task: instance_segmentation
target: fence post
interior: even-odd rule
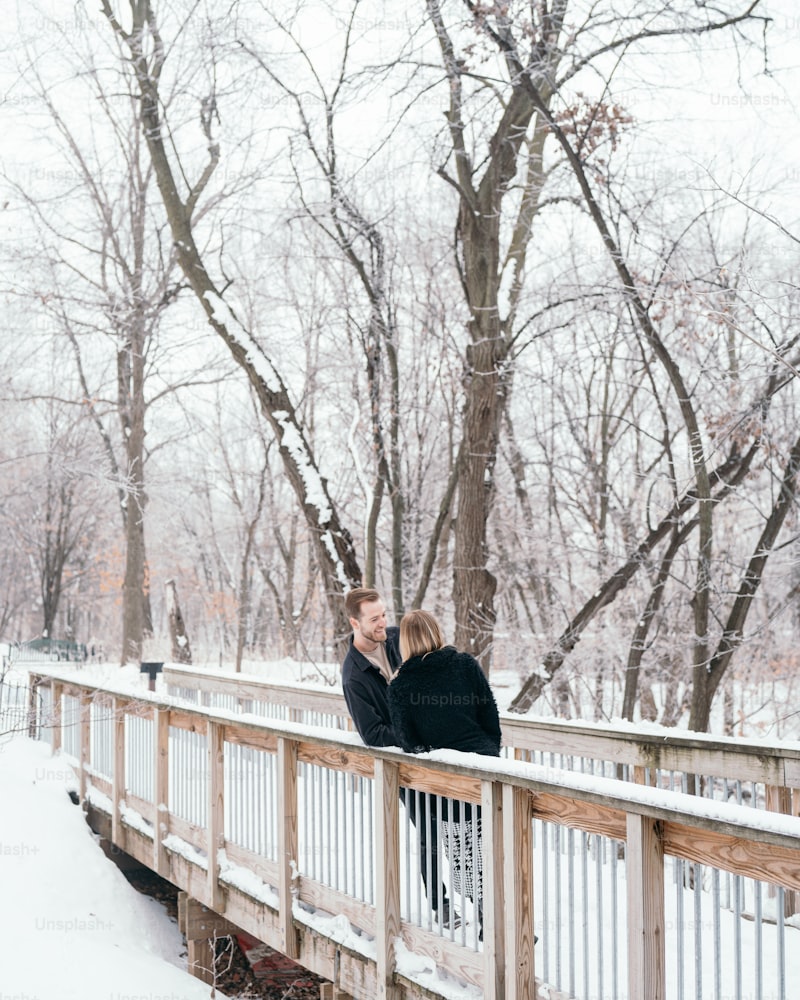
[[[28,736],[32,739],[38,739],[40,735],[40,728],[43,721],[40,717],[39,707],[40,703],[38,688],[42,681],[41,675],[30,673],[29,678],[28,703]]]
[[[114,731],[114,742],[112,776],[112,815],[111,819],[112,829],[111,839],[113,844],[121,847],[122,828],[120,808],[120,801],[125,798],[126,791],[125,770],[126,766],[125,743],[125,726],[124,701],[116,696],[112,696],[112,704]]]
[[[793,815],[793,796],[791,787],[767,785],[765,789],[766,795],[766,806],[768,810],[778,812],[785,815]],[[799,899],[800,894],[796,890],[786,889],[784,893],[784,917],[787,918],[792,916],[800,910]],[[777,896],[777,887],[773,884],[768,884],[768,895],[771,899]]]
[[[484,973],[483,995],[486,1000],[501,1000],[505,995],[505,919],[503,898],[505,885],[503,822],[503,792],[501,783],[483,780],[481,784],[481,829],[483,868],[482,876],[483,894],[483,951]]]
[[[292,867],[298,855],[297,749],[296,741],[279,736],[277,758],[278,804],[278,824],[279,914],[281,930],[282,952],[289,958],[297,958],[299,954],[299,943],[293,920]]]
[[[53,754],[57,753],[62,748],[62,701],[63,685],[57,681],[51,679],[51,699],[52,737],[51,748]]]
[[[219,869],[218,852],[224,845],[224,731],[222,725],[208,720],[206,732],[207,743],[208,791],[206,844],[207,850],[207,894],[210,907],[219,913],[224,912],[225,906],[224,894],[219,882]]]
[[[505,944],[506,984],[508,995],[516,997],[536,997],[534,957],[533,870],[533,813],[531,796],[527,790],[504,784],[502,788],[503,800],[503,849],[504,869],[503,890],[505,901]]]
[[[395,957],[395,940],[400,932],[399,812],[399,766],[389,761],[376,758],[374,764],[375,796],[376,878],[376,936],[377,1000],[396,1000],[400,993],[394,983]]]
[[[664,855],[659,822],[651,818],[634,814],[627,814],[627,827],[626,866],[628,915],[628,996],[650,1000],[665,1000],[665,927],[664,904]]]
[[[155,870],[163,877],[168,877],[169,869],[169,855],[163,843],[169,833],[169,709],[155,708],[153,721],[155,748],[154,797],[154,825],[153,862]]]
[[[91,747],[91,705],[89,692],[81,688],[79,697],[80,743],[79,764],[80,768],[79,785],[79,801],[83,804],[86,799],[88,771],[90,767]]]

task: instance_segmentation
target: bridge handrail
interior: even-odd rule
[[[72,672],[38,671],[32,681],[50,686],[56,711],[54,749],[60,746],[59,714],[62,694],[78,699],[82,709],[79,762],[81,799],[85,799],[90,772],[88,708],[94,700],[113,701],[114,714],[151,717],[156,724],[155,768],[161,768],[161,789],[154,794],[154,804],[167,802],[163,759],[169,725],[206,735],[208,750],[208,824],[198,847],[206,849],[208,869],[203,889],[194,885],[193,894],[212,909],[225,909],[216,853],[207,846],[224,844],[222,815],[224,743],[247,746],[277,755],[282,797],[278,884],[282,951],[295,955],[291,901],[291,865],[296,853],[296,765],[300,761],[375,779],[377,897],[374,909],[378,985],[394,983],[395,942],[399,932],[398,785],[482,804],[484,820],[485,943],[482,963],[471,971],[489,999],[502,996],[502,977],[514,977],[513,996],[533,995],[531,826],[534,818],[615,839],[627,843],[629,996],[663,996],[664,967],[664,858],[667,854],[800,892],[800,818],[666,790],[509,759],[494,759],[442,750],[426,755],[407,755],[398,749],[365,747],[354,733],[335,733],[305,724],[262,719],[227,710],[192,707],[180,699],[146,691],[132,692],[129,685],[78,680]],[[120,830],[119,802],[124,795],[123,751],[117,738],[112,781],[112,825]],[[158,804],[158,825],[169,831],[172,820],[168,810]],[[163,866],[164,847],[154,835],[154,855]],[[452,964],[463,971],[471,961],[463,956]],[[392,995],[389,988],[376,995]]]
[[[643,726],[625,722],[593,723],[536,717],[523,717],[501,712],[503,745],[517,751],[532,750],[561,755],[590,758],[638,768],[661,769],[734,780],[758,782],[777,788],[800,789],[800,742],[774,742],[697,733],[649,724]],[[169,664],[164,667],[162,679],[165,684],[227,694],[288,707],[337,715],[349,722],[349,715],[343,695],[339,692],[261,680],[250,675],[242,677]]]

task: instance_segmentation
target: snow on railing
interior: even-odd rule
[[[786,807],[798,787],[797,748],[740,747],[739,756],[724,742],[686,736],[659,748],[659,763],[679,758],[693,767],[701,758],[705,773],[726,776],[696,787],[703,795],[651,785],[643,760],[655,761],[651,733],[575,726],[515,727],[518,755],[539,755],[539,761],[483,758],[446,751],[417,756],[363,747],[355,734],[241,713],[240,708],[191,707],[181,700],[53,672],[38,681],[59,718],[52,746],[70,754],[80,767],[81,794],[108,818],[112,842],[142,860],[213,910],[360,997],[383,995],[380,985],[416,981],[439,995],[533,996],[534,966],[549,998],[734,997],[787,998],[787,982],[800,981],[800,931],[786,915],[800,886],[800,818],[710,797],[719,781],[729,781],[738,760],[747,779],[761,778]],[[463,888],[468,871],[454,869],[452,853],[439,848],[440,875],[462,920],[445,925],[431,905],[433,849],[421,850],[421,794],[432,798],[440,832],[478,842],[476,806],[480,806],[483,888],[482,914]],[[307,927],[343,945],[334,957],[307,937]],[[563,764],[591,760],[593,748],[599,760],[576,771]],[[472,804],[471,814],[454,815],[453,801]],[[534,737],[546,732],[550,750],[533,748]],[[607,776],[627,767],[638,782]],[[574,747],[577,756],[565,753],[558,741]]]

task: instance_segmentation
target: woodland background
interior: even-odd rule
[[[157,0],[6,3],[10,28],[3,42],[0,393],[0,638],[74,637],[105,659],[174,658],[231,665],[284,657],[335,663],[347,628],[341,593],[359,581],[382,589],[392,620],[421,605],[441,616],[451,640],[519,681],[512,708],[601,720],[621,716],[689,727],[796,737],[800,564],[797,504],[800,214],[796,99],[800,20],[787,3],[752,0],[509,1]],[[169,614],[186,636],[170,646]]]

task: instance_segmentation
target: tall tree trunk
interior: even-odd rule
[[[213,102],[213,93],[203,105],[200,122],[208,142],[209,162],[186,197],[182,196],[173,167],[174,148],[166,137],[159,86],[161,72],[166,55],[152,3],[140,3],[132,6],[132,30],[125,31],[113,13],[109,0],[102,0],[102,10],[123,45],[128,49],[140,96],[141,124],[182,271],[214,331],[222,339],[254,389],[263,414],[275,435],[284,469],[306,519],[315,548],[337,641],[342,645],[350,629],[342,598],[345,590],[361,583],[361,575],[350,533],[342,526],[326,480],[322,477],[286,385],[271,360],[222,297],[209,272],[194,239],[193,214],[198,201],[220,160],[219,146],[213,139],[207,105]]]
[[[126,451],[126,507],[125,526],[126,548],[125,573],[123,584],[123,629],[121,663],[140,662],[145,634],[145,602],[146,580],[145,553],[145,513],[147,501],[144,476],[145,405],[144,398],[145,363],[144,352],[144,334],[136,323],[128,341],[120,353],[118,360],[119,409]]]
[[[168,617],[168,623],[171,642],[171,656],[174,663],[192,664],[191,647],[179,603],[176,582],[171,579],[166,582],[166,598]]]
[[[488,674],[496,613],[494,601],[498,581],[489,569],[488,528],[494,500],[494,476],[502,418],[510,393],[509,344],[515,308],[520,293],[526,253],[542,181],[540,152],[545,133],[535,127],[536,108],[521,77],[533,71],[545,91],[548,75],[554,70],[552,45],[536,47],[529,66],[512,78],[499,121],[484,151],[470,153],[464,111],[463,77],[466,68],[445,25],[440,0],[427,0],[427,8],[439,43],[450,95],[447,117],[453,156],[452,176],[442,168],[439,174],[458,191],[459,201],[455,253],[470,316],[464,378],[465,399],[458,476],[458,496],[454,532],[453,602],[456,624],[455,645],[474,654]],[[528,154],[523,196],[515,220],[503,215],[503,201],[518,172],[523,147]],[[509,310],[503,321],[499,306],[500,288],[505,275],[510,275]],[[511,226],[512,235],[506,256],[501,257],[501,228]],[[533,121],[533,144],[526,135]],[[483,17],[475,10],[476,23]]]

